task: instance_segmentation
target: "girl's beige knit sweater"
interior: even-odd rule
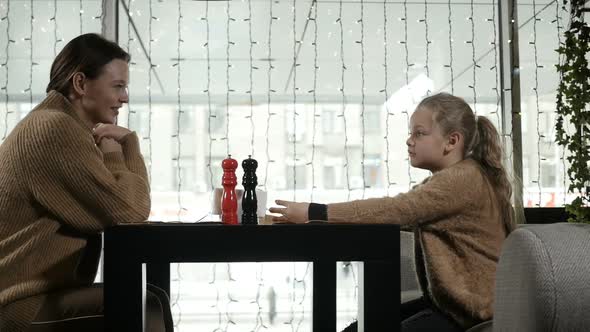
[[[436,173],[409,192],[392,197],[371,199],[332,204],[328,204],[328,222],[380,223],[395,223],[414,231],[416,267],[418,279],[424,293],[437,307],[449,315],[463,327],[468,328],[478,323],[492,318],[495,272],[502,244],[506,236],[503,225],[500,209],[492,187],[478,163],[471,159],[466,159],[456,164]]]
[[[146,169],[140,150],[137,135],[133,133],[126,136],[121,143],[123,152],[102,153],[95,143],[91,131],[77,115],[69,101],[57,92],[51,91],[44,100],[19,123],[0,146],[0,328],[2,332],[23,330],[34,317],[43,298],[43,294],[61,288],[90,285],[95,278],[100,250],[100,233],[108,226],[123,222],[140,222],[147,220],[150,210],[150,191]]]

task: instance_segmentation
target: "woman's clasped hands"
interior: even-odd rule
[[[129,129],[112,124],[97,123],[92,130],[95,142],[99,148],[103,153],[114,152],[121,152],[122,150],[120,143],[124,137],[131,133]]]

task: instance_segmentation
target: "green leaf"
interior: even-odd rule
[[[590,50],[590,28],[583,19],[583,10],[586,0],[564,0],[563,9],[569,2],[570,23],[569,27],[564,33],[565,40],[556,50],[562,62],[555,66],[560,78],[556,98],[556,111],[557,115],[555,127],[556,131],[555,139],[557,143],[561,145],[571,153],[566,158],[570,165],[567,171],[568,177],[570,181],[569,192],[578,195],[570,204],[566,205],[566,209],[573,216],[567,221],[590,223],[590,192],[589,188],[590,178],[590,113],[587,109],[590,102],[590,70],[586,56]],[[563,127],[574,128],[573,133],[567,133]]]

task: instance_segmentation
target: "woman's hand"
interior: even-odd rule
[[[122,148],[121,146],[118,142],[111,138],[106,138],[106,137],[102,139],[101,140],[99,144],[98,142],[98,146],[101,151],[106,154],[106,153],[113,152],[122,152]]]
[[[93,129],[93,134],[95,141],[97,145],[101,142],[103,138],[108,138],[113,139],[118,142],[119,142],[127,135],[131,133],[129,129],[111,124],[98,123]]]
[[[280,216],[272,218],[273,222],[283,222],[304,223],[309,220],[308,213],[309,203],[305,202],[300,202],[302,203],[280,200],[276,200],[275,203],[284,207],[272,207],[268,210],[272,213],[282,214]]]

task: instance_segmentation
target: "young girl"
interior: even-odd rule
[[[462,331],[492,317],[495,272],[502,243],[515,226],[511,201],[511,185],[502,163],[502,150],[500,138],[492,123],[485,117],[475,115],[467,103],[460,98],[440,92],[421,101],[411,118],[411,133],[406,142],[411,166],[432,171],[432,175],[408,192],[392,197],[376,198],[324,205],[277,200],[277,204],[285,207],[270,208],[271,212],[281,214],[273,221],[304,222],[311,220],[324,220],[337,223],[395,223],[414,232],[416,269],[423,296],[418,300],[401,305],[402,331],[434,330],[439,331]],[[345,331],[355,331],[357,326],[351,326]]]

